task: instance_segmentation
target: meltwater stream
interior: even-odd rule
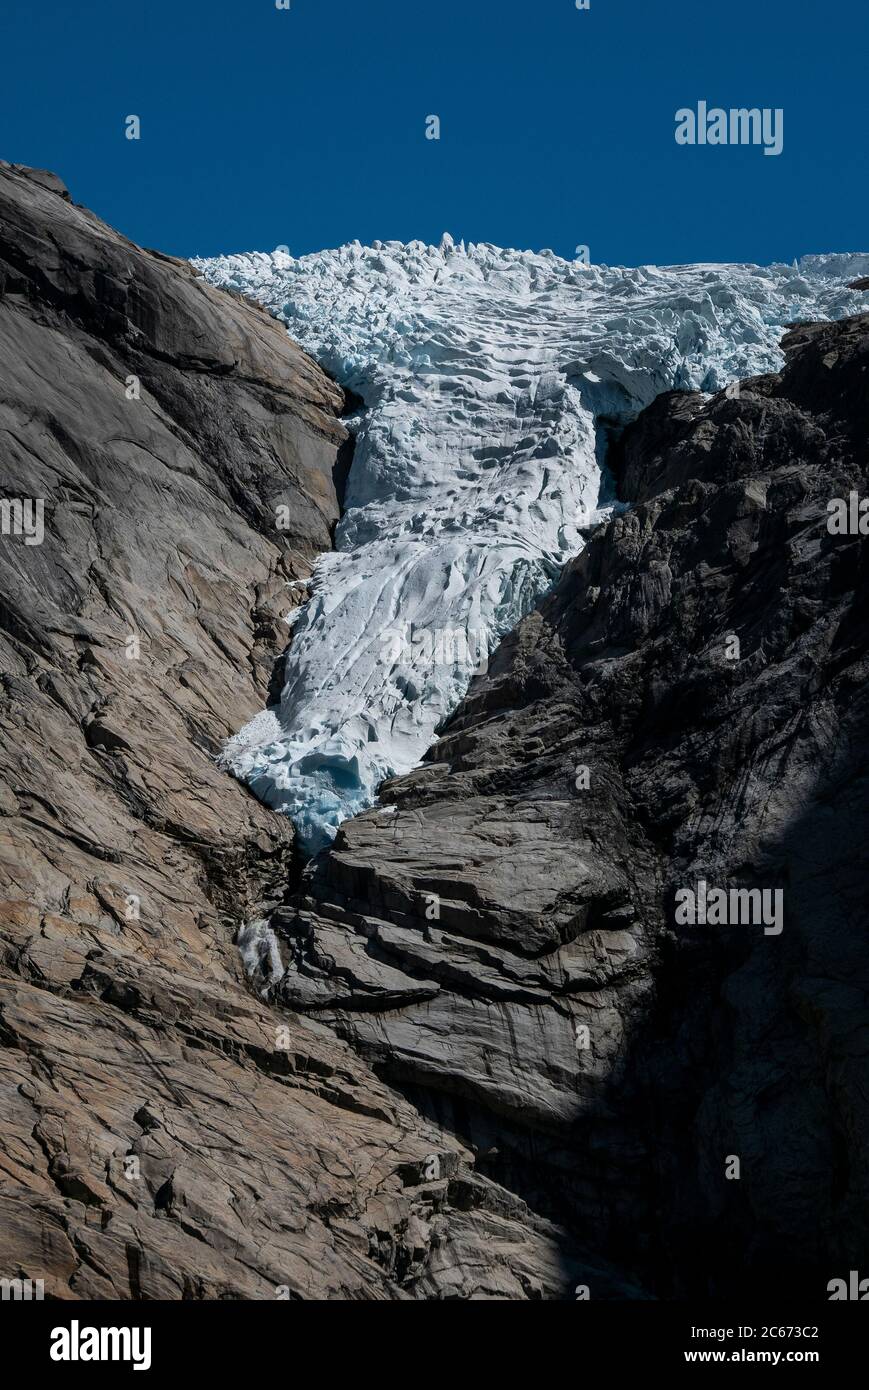
[[[259,714],[227,745],[225,764],[265,802],[293,817],[302,847],[311,854],[331,840],[340,821],[375,803],[379,783],[416,766],[493,647],[555,580],[562,565],[582,548],[582,531],[603,515],[600,459],[605,428],[626,422],[662,391],[679,387],[715,392],[735,380],[780,367],[779,341],[789,321],[841,317],[863,308],[863,295],[847,283],[869,272],[869,255],[808,257],[793,266],[709,265],[616,269],[483,245],[458,246],[446,235],[439,246],[358,243],[295,260],[282,250],[196,262],[206,279],[257,298],[286,323],[292,336],[365,403],[355,422],[356,446],[334,552],[320,557],[313,577],[311,597],[294,626],[280,705]]]

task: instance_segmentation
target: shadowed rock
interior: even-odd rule
[[[587,1250],[658,1296],[768,1294],[770,1288],[822,1299],[836,1270],[860,1267],[869,1243],[869,1115],[864,1084],[869,948],[866,911],[869,539],[828,533],[829,500],[869,495],[869,316],[792,331],[784,371],[711,398],[677,392],[660,397],[624,434],[610,459],[629,510],[598,529],[547,599],[504,642],[419,769],[381,789],[387,806],[343,825],[333,851],[314,865],[292,922],[298,945],[279,991],[295,1007],[316,1013],[447,1132],[476,1147],[484,1171],[572,1230]],[[761,925],[679,926],[674,895],[702,880],[714,886],[783,892],[784,931],[768,936]],[[725,1177],[729,1158],[741,1160],[740,1180]]]

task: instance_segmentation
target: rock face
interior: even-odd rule
[[[382,788],[384,807],[343,825],[333,850],[310,867],[300,896],[275,915],[288,946],[282,1002],[328,1024],[436,1124],[475,1150],[480,1171],[571,1231],[590,1260],[614,1262],[624,1283],[658,1297],[797,1294],[822,1299],[837,1270],[865,1266],[869,1244],[869,1112],[865,1083],[869,974],[867,865],[869,734],[867,537],[828,532],[828,502],[869,496],[869,316],[790,332],[784,371],[710,398],[681,392],[662,396],[625,432],[611,459],[621,496],[633,506],[597,531],[547,599],[505,641],[419,770]],[[783,925],[682,925],[675,895],[707,886],[782,893]]]
[[[564,1286],[567,1238],[514,1195],[473,1174],[471,1154],[424,1119],[321,1023],[274,1012],[248,988],[234,941],[240,927],[280,901],[293,866],[292,828],[214,766],[222,741],[261,708],[314,557],[330,545],[348,461],[342,394],[266,313],[197,279],[188,265],[137,248],[76,205],[55,176],[0,164],[0,498],[4,503],[0,556],[0,1277],[44,1279],[47,1296],[63,1298],[399,1298],[409,1296],[556,1296]],[[42,543],[34,522],[44,500]]]
[[[792,332],[782,374],[744,382],[738,395],[666,394],[624,433],[611,460],[627,511],[597,531],[548,597],[502,645],[419,770],[384,787],[384,807],[344,824],[334,848],[299,873],[290,827],[214,766],[220,745],[281,686],[273,668],[315,557],[330,545],[348,462],[341,393],[264,312],[198,281],[186,265],[136,248],[71,201],[54,175],[0,165],[0,660],[0,1277],[40,1279],[54,1298],[568,1299],[580,1283],[596,1298],[801,1294],[813,1297],[867,1258],[867,709],[866,539],[827,530],[827,502],[867,494],[869,317]],[[783,892],[784,929],[680,925],[675,895],[699,884]],[[269,922],[282,956],[280,981],[264,994],[243,980],[237,938]]]

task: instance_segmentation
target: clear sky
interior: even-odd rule
[[[182,256],[287,246],[296,255],[353,240],[439,240],[441,234],[573,256],[576,245],[589,245],[592,260],[611,264],[705,260],[789,260],[806,252],[869,250],[869,75],[869,2],[861,0],[591,0],[590,11],[578,11],[574,0],[292,0],[288,11],[267,0],[1,0],[0,157],[56,170],[79,200],[140,243]],[[679,147],[674,138],[676,110],[704,100],[712,106],[784,109],[784,153],[772,158],[757,147]],[[125,117],[141,118],[141,140],[125,139]],[[441,140],[426,140],[428,115],[441,117]]]

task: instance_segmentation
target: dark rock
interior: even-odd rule
[[[478,1169],[567,1230],[585,1257],[658,1297],[796,1294],[824,1300],[835,1270],[861,1267],[869,1247],[869,1107],[864,1079],[869,952],[867,873],[869,733],[869,539],[827,533],[827,502],[869,492],[869,315],[831,325],[804,325],[787,336],[785,370],[710,399],[676,392],[658,399],[625,433],[612,455],[620,493],[633,507],[598,529],[549,597],[504,642],[419,770],[382,789],[394,815],[374,811],[343,825],[332,853],[319,860],[300,907],[326,978],[306,996],[291,962],[283,995],[328,1023],[449,1135],[475,1148]],[[784,931],[776,937],[755,926],[689,927],[676,924],[674,894],[705,879],[710,885],[784,892]],[[362,975],[367,956],[365,1005],[333,985]],[[741,1179],[726,1179],[728,1158],[740,1158]]]
[[[827,532],[829,499],[867,494],[869,317],[793,330],[785,370],[710,399],[674,393],[655,402],[613,447],[612,462],[625,511],[597,530],[547,599],[504,642],[419,769],[382,789],[394,812],[357,817],[298,882],[290,827],[214,766],[219,747],[267,698],[289,613],[333,530],[348,465],[342,394],[261,309],[205,286],[185,263],[137,248],[73,203],[54,176],[0,164],[0,498],[45,500],[45,539],[0,538],[0,1275],[41,1279],[56,1298],[559,1299],[588,1284],[592,1298],[826,1296],[828,1279],[866,1262],[869,1124],[863,1058],[867,1028],[867,538]],[[680,926],[674,895],[702,879],[716,886],[783,891],[784,931]],[[235,938],[272,912],[287,972],[267,999],[243,980]]]

